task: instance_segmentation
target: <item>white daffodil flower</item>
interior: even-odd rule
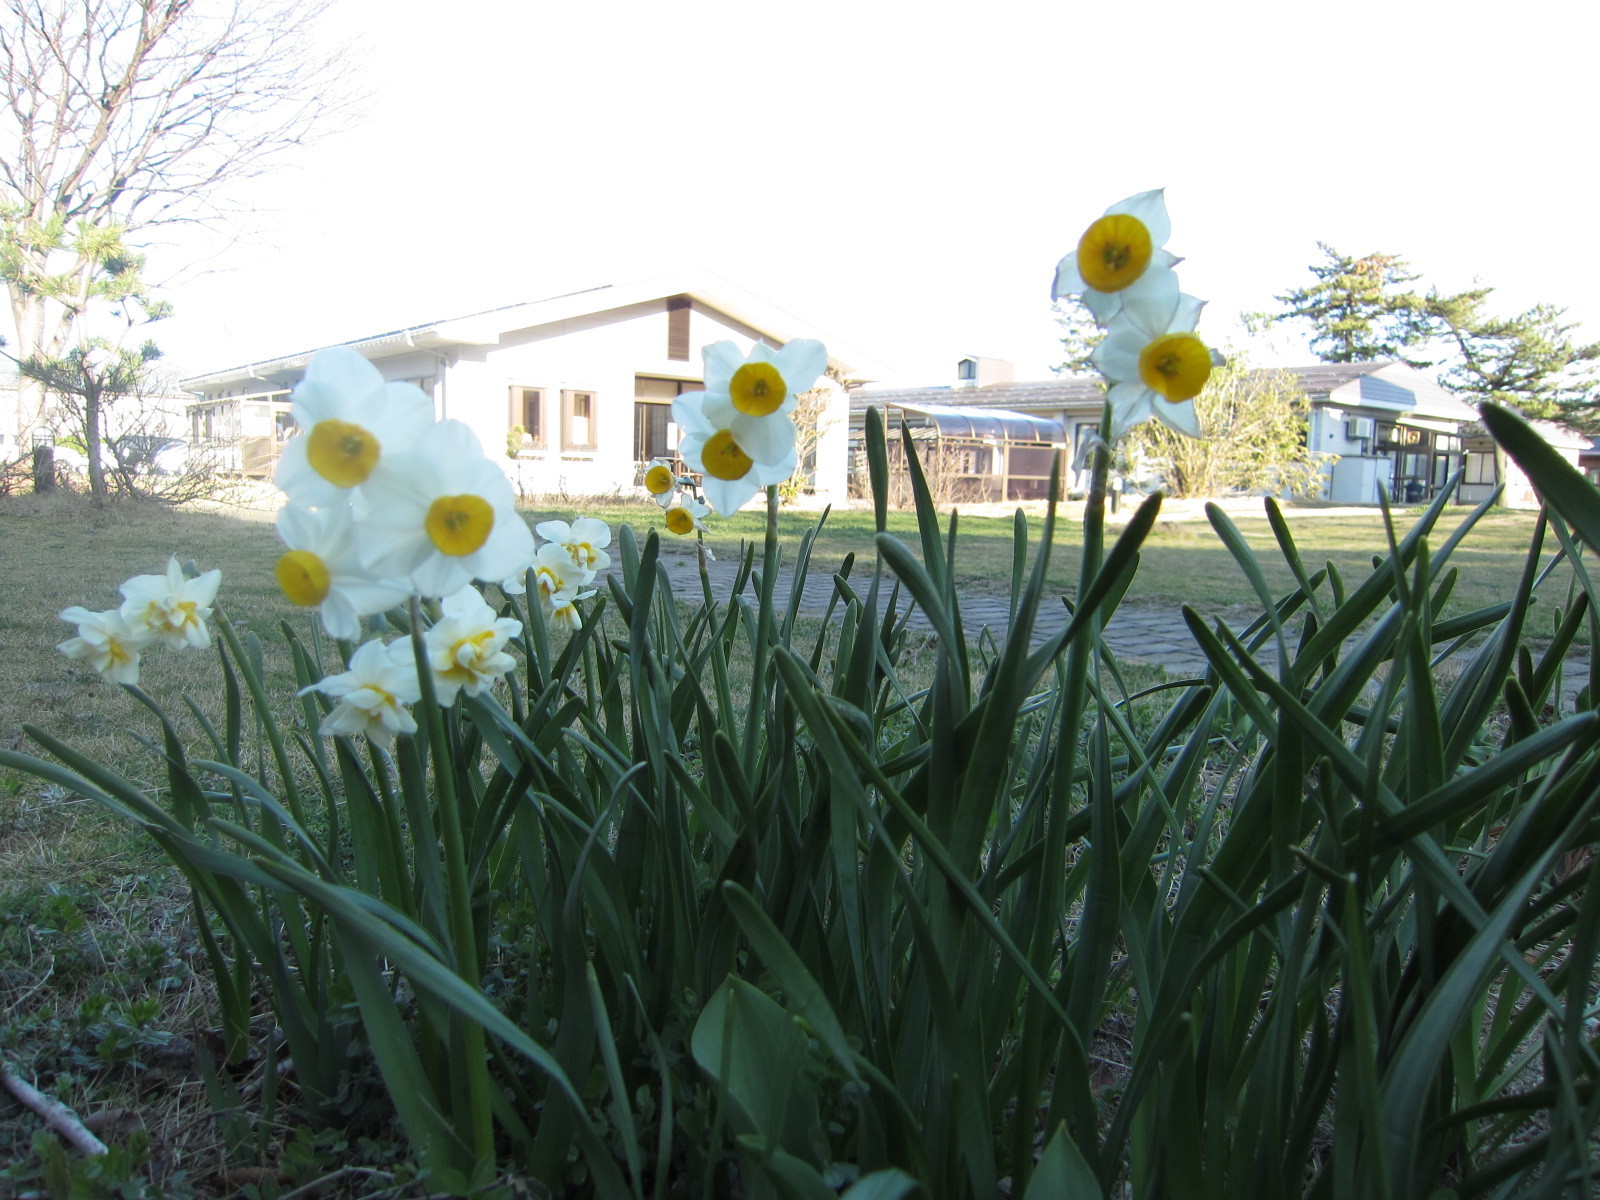
[[[822,342],[812,339],[795,339],[776,352],[759,341],[753,345],[748,355],[743,355],[732,341],[720,341],[704,348],[702,352],[706,391],[710,396],[726,398],[734,411],[741,417],[756,421],[771,417],[788,417],[797,405],[797,395],[811,387],[827,368],[827,352]]]
[[[672,403],[673,418],[684,434],[678,452],[691,468],[703,476],[701,486],[707,499],[719,514],[731,515],[764,487],[785,482],[797,467],[794,424],[785,417],[760,427],[761,440],[756,448],[745,447],[726,414],[732,410],[725,396],[713,409],[711,393],[684,393]],[[724,418],[719,424],[705,409],[721,412]],[[781,455],[764,459],[757,455],[774,455],[781,448]]]
[[[577,592],[561,592],[550,597],[547,602],[549,608],[547,619],[551,626],[575,632],[582,628],[581,614],[575,605],[577,601],[590,599],[596,594],[594,590]]]
[[[667,530],[681,536],[698,530],[702,532],[709,532],[709,528],[704,519],[711,511],[710,507],[697,501],[692,496],[685,496],[679,504],[667,510],[664,519]]]
[[[554,596],[574,593],[594,579],[595,573],[576,564],[566,548],[551,541],[540,547],[532,565],[538,595],[548,608]]]
[[[304,378],[291,395],[293,416],[302,433],[286,442],[273,481],[296,503],[308,506],[330,506],[349,501],[363,509],[363,487],[390,455],[407,449],[435,422],[432,401],[414,385],[385,381],[378,369],[352,348],[339,346],[320,351],[309,362]]]
[[[1111,442],[1118,442],[1129,429],[1153,416],[1180,433],[1193,437],[1202,436],[1193,402],[1206,384],[1213,366],[1221,360],[1193,333],[1203,302],[1182,294],[1168,307],[1131,303],[1109,324],[1107,336],[1090,358],[1112,383],[1106,399],[1112,411]]]
[[[611,530],[605,521],[591,517],[581,517],[570,524],[563,521],[546,521],[535,527],[535,532],[550,543],[563,546],[570,554],[575,565],[594,573],[604,572],[610,565],[611,558],[604,548],[610,544]]]
[[[381,577],[407,577],[421,596],[440,597],[457,592],[474,579],[501,580],[525,570],[534,557],[534,535],[515,508],[513,486],[499,467],[485,457],[475,433],[459,420],[439,421],[413,449],[389,457],[392,468],[372,477],[365,487],[371,511],[360,527],[361,559],[368,570]]]
[[[687,436],[678,451],[693,466],[698,461],[709,475],[727,482],[743,477],[747,472],[730,475],[746,459],[769,470],[788,463],[779,483],[794,470],[796,431],[791,415],[797,406],[797,394],[811,387],[827,366],[827,352],[820,341],[798,338],[777,351],[757,342],[746,357],[733,342],[723,341],[703,348],[705,392],[683,394],[674,405],[674,417]],[[697,439],[681,418],[680,409],[697,413],[704,440]]]
[[[172,650],[188,646],[203,649],[211,645],[207,625],[220,582],[220,570],[212,570],[194,579],[187,578],[176,558],[172,556],[164,574],[135,576],[122,584],[120,590],[125,599],[119,611],[130,627],[146,629],[152,637]]]
[[[1113,205],[1083,233],[1076,251],[1064,257],[1058,265],[1052,289],[1052,300],[1077,294],[1101,323],[1114,318],[1130,298],[1152,291],[1177,293],[1177,282],[1170,269],[1181,260],[1163,249],[1170,232],[1170,224],[1161,188],[1137,194]]]
[[[389,749],[396,735],[414,733],[418,725],[407,707],[420,699],[421,691],[411,639],[402,638],[386,645],[380,640],[367,641],[351,657],[348,671],[330,676],[302,690],[301,695],[317,690],[339,701],[320,723],[319,731],[323,736],[362,735],[377,744]]]
[[[476,588],[469,586],[443,599],[441,619],[425,632],[424,641],[440,705],[451,706],[461,690],[474,697],[489,690],[497,679],[515,667],[516,661],[503,647],[523,630],[520,621],[500,617]]]
[[[297,606],[316,608],[324,628],[333,639],[354,640],[360,636],[360,618],[394,608],[407,600],[412,591],[406,580],[378,578],[362,566],[356,542],[357,528],[347,504],[313,510],[291,504],[278,511],[276,522],[279,535],[288,548],[275,565],[275,577],[284,595]]]
[[[71,606],[60,613],[60,619],[78,625],[78,636],[58,644],[57,648],[70,659],[86,661],[109,682],[132,685],[138,684],[141,652],[155,640],[148,627],[128,622],[116,609],[96,613],[79,606]]]
[[[679,483],[671,461],[663,458],[656,458],[651,461],[644,473],[643,483],[646,490],[663,509],[670,506],[680,490]]]

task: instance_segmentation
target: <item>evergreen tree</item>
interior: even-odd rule
[[[1486,400],[1513,405],[1530,416],[1560,420],[1591,432],[1600,430],[1600,398],[1595,395],[1597,373],[1600,369],[1600,342],[1581,344],[1572,339],[1578,324],[1563,321],[1566,309],[1543,303],[1508,319],[1487,314],[1483,306],[1492,289],[1482,288],[1450,297],[1429,293],[1428,308],[1439,337],[1451,352],[1439,381],[1465,401],[1476,405]]]
[[[1058,375],[1081,376],[1097,374],[1090,361],[1090,355],[1105,337],[1105,331],[1080,299],[1074,296],[1065,296],[1055,303],[1058,323],[1062,329],[1061,342],[1065,356],[1062,362],[1051,369]]]
[[[1283,308],[1276,313],[1254,314],[1254,318],[1269,324],[1282,320],[1303,320],[1312,327],[1311,349],[1325,362],[1360,362],[1394,358],[1420,369],[1433,364],[1407,352],[1426,343],[1431,333],[1426,298],[1405,287],[1419,278],[1400,256],[1378,253],[1352,258],[1321,242],[1317,243],[1328,261],[1308,267],[1317,282],[1274,297]]]
[[[109,493],[104,469],[105,419],[109,408],[119,399],[147,394],[150,365],[161,353],[151,341],[135,349],[121,348],[99,339],[91,339],[71,348],[59,358],[34,356],[18,361],[21,376],[37,381],[62,404],[85,448],[91,492],[96,504],[103,504]]]

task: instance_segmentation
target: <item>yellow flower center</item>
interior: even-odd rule
[[[568,601],[552,608],[550,615],[551,622],[558,627],[565,627],[575,631],[581,628],[581,619],[574,603]]]
[[[566,546],[575,565],[585,569],[592,569],[597,556],[591,544],[587,542],[569,542]]]
[[[474,493],[453,496],[441,496],[432,503],[425,519],[425,529],[434,546],[444,555],[458,557],[474,553],[485,544],[494,526],[495,518],[492,505]]]
[[[116,638],[110,638],[106,644],[106,652],[108,660],[107,670],[126,665],[132,662],[135,656],[134,652],[130,651],[126,645]]]
[[[310,466],[331,483],[341,487],[355,486],[365,481],[377,464],[380,454],[380,444],[374,436],[362,426],[334,419],[317,422],[308,436],[307,456]]]
[[[721,480],[730,481],[741,479],[753,468],[754,462],[735,440],[730,430],[719,430],[706,439],[701,455],[705,473]]]
[[[304,550],[290,550],[282,555],[276,564],[275,575],[280,588],[291,603],[303,607],[314,607],[323,602],[329,594],[331,580],[327,566],[319,556]]]
[[[1139,355],[1139,373],[1144,384],[1167,400],[1176,403],[1188,400],[1199,394],[1207,382],[1212,366],[1210,353],[1198,337],[1190,333],[1173,333],[1157,338],[1146,345]]]
[[[686,535],[694,529],[694,523],[692,515],[684,507],[674,507],[666,512],[664,520],[669,531],[679,535]]]
[[[542,599],[548,599],[553,595],[561,590],[563,582],[550,568],[541,566],[535,572],[536,582]]]
[[[485,657],[485,647],[495,636],[494,629],[485,629],[460,639],[449,648],[449,666],[439,673],[450,682],[469,683],[477,677],[476,669]]]
[[[650,468],[645,474],[644,485],[650,494],[658,496],[666,494],[674,488],[675,480],[672,470],[666,465],[658,464]]]
[[[181,632],[190,626],[200,624],[198,617],[196,602],[188,600],[179,600],[167,615],[167,623],[172,630]]]
[[[774,365],[767,362],[750,362],[739,367],[735,372],[730,383],[730,397],[735,408],[747,415],[759,417],[770,415],[781,406],[787,393],[787,385]]]
[[[1096,220],[1079,241],[1077,259],[1079,271],[1088,287],[1101,292],[1115,292],[1125,289],[1143,274],[1152,257],[1153,247],[1149,231],[1142,221],[1125,214],[1111,214]]]

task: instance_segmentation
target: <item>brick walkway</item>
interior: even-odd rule
[[[1156,664],[1177,676],[1200,675],[1206,668],[1205,659],[1178,609],[1124,601],[1113,616],[1105,633],[1105,642],[1119,660]],[[1008,598],[987,593],[961,597],[963,625],[970,638],[986,627],[999,636],[1009,625]],[[683,599],[697,598],[702,590],[694,555],[668,553],[661,558],[676,594]],[[822,616],[835,589],[829,567],[814,563],[801,595],[800,612]],[[1064,628],[1070,616],[1058,600],[1043,603],[1033,631],[1035,644]],[[1569,658],[1563,678],[1563,696],[1569,704],[1576,693],[1588,680],[1589,658],[1581,652]],[[716,561],[709,565],[708,574],[714,598],[720,602],[728,600],[737,567],[732,561]],[[1245,621],[1235,612],[1203,613],[1210,624],[1219,615],[1237,631]],[[780,570],[776,594],[786,598],[792,589],[792,571]],[[1269,643],[1257,653],[1263,661],[1275,661],[1275,648]],[[925,616],[919,611],[912,616],[912,626],[932,630]],[[870,575],[859,575],[852,579],[862,593],[870,585]],[[888,590],[885,586],[879,603],[886,603]],[[1464,659],[1470,652],[1462,650],[1456,657]],[[908,599],[902,589],[902,604]]]

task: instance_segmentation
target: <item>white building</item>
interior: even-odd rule
[[[1429,501],[1464,462],[1463,427],[1477,419],[1476,411],[1417,370],[1395,361],[1356,363],[1332,363],[1286,369],[1310,403],[1307,441],[1312,450],[1339,455],[1326,470],[1325,498],[1338,503],[1367,504],[1378,502],[1380,485],[1400,504]]]
[[[775,348],[797,338],[816,338],[828,345],[831,365],[850,377],[877,374],[878,364],[764,301],[707,272],[630,284],[611,285],[343,342],[362,353],[387,379],[412,382],[433,398],[438,417],[464,420],[525,494],[613,495],[634,493],[641,464],[655,457],[673,457],[679,440],[670,405],[676,395],[702,387],[701,347],[729,339],[746,351],[757,340]],[[229,453],[234,469],[269,475],[281,444],[292,434],[288,400],[314,350],[186,379],[182,387],[200,397],[190,405],[191,436],[200,444],[212,443]],[[829,501],[846,498],[848,399],[841,388],[824,378],[832,398],[819,423],[820,437],[813,463],[802,464],[811,492]]]

